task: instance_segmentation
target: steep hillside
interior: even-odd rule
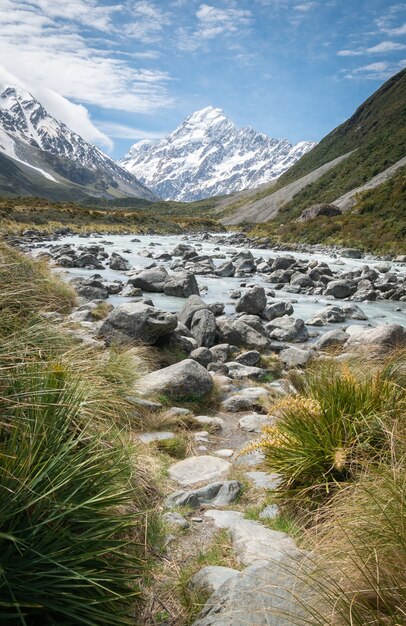
[[[240,201],[231,200],[227,208],[226,223],[238,223],[246,221],[259,222],[275,218],[279,212],[278,219],[283,221],[295,219],[303,209],[316,203],[325,202],[331,203],[351,190],[359,187],[381,172],[402,159],[406,153],[406,70],[403,70],[386,82],[383,86],[361,105],[350,119],[327,135],[320,143],[294,165],[270,188],[262,188],[259,193]],[[293,183],[297,184],[300,180],[306,184],[298,184],[294,196],[288,197],[275,208],[273,196]],[[328,169],[319,176],[313,175],[321,167]],[[349,155],[337,163],[336,159]]]

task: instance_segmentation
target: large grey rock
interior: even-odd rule
[[[360,307],[352,303],[348,303],[341,307],[346,319],[354,319],[363,321],[367,321],[368,317]]]
[[[143,270],[134,276],[131,276],[128,282],[134,287],[138,287],[147,292],[163,292],[165,283],[168,281],[169,277],[168,273],[164,266]]]
[[[271,321],[277,318],[287,315],[289,316],[293,314],[294,310],[292,304],[289,302],[283,301],[280,301],[269,304],[267,304],[261,314],[262,318],[268,321]]]
[[[199,295],[199,288],[195,276],[189,272],[182,273],[178,273],[171,275],[169,279],[165,282],[163,290],[166,295],[184,298],[188,298],[193,295]]]
[[[107,317],[104,321],[99,331],[100,335],[109,343],[127,343],[136,341],[140,341],[147,344],[154,344],[162,336],[174,330],[177,325],[177,318],[175,314],[168,313],[154,307],[145,304],[140,302],[122,304],[116,307]]]
[[[221,265],[216,269],[214,273],[218,276],[221,277],[230,277],[234,276],[235,272],[235,268],[234,264],[230,261],[227,261]]]
[[[214,507],[220,506],[226,506],[232,503],[239,494],[242,488],[241,483],[235,480],[229,481],[221,481],[209,484],[198,489],[186,491],[178,491],[171,494],[166,500],[166,506],[169,508],[187,506],[195,509],[204,504],[209,504]]]
[[[192,486],[199,483],[203,483],[213,481],[219,481],[226,478],[231,468],[231,464],[223,459],[217,457],[206,455],[190,457],[171,466],[168,471],[168,474],[171,479],[183,486]]]
[[[189,586],[192,590],[212,595],[218,589],[228,580],[233,577],[238,575],[239,571],[231,568],[220,566],[206,566],[197,572],[190,581]]]
[[[358,259],[362,258],[362,253],[360,250],[353,248],[345,248],[341,250],[341,256],[344,257],[349,258]]]
[[[288,316],[282,317],[272,321],[267,324],[267,328],[269,332],[270,337],[279,341],[301,342],[308,341],[309,335],[304,323],[303,320],[292,318]]]
[[[267,416],[263,415],[253,412],[242,417],[239,421],[239,426],[243,431],[253,433],[261,433],[264,425],[271,423],[269,418]]]
[[[264,288],[259,286],[253,286],[244,293],[239,300],[236,305],[236,311],[256,315],[261,313],[267,304],[267,300]]]
[[[194,350],[190,353],[190,358],[191,358],[201,364],[202,366],[207,367],[210,363],[214,361],[213,353],[207,348],[203,347],[199,347]]]
[[[269,395],[267,389],[260,387],[249,387],[244,389],[243,389],[236,394],[231,396],[222,402],[221,409],[224,411],[233,413],[243,411],[251,411],[261,406],[261,402]]]
[[[373,329],[369,329],[361,326],[349,326],[346,331],[350,336],[345,345],[348,348],[363,348],[367,349],[374,348],[379,351],[386,351],[392,348],[400,348],[406,345],[406,332],[405,328],[397,324],[382,324]]]
[[[210,348],[214,346],[216,334],[216,319],[213,313],[208,309],[204,309],[194,312],[190,326],[191,332],[196,340],[199,347],[203,347]]]
[[[233,511],[210,510],[205,513],[205,517],[212,520],[217,527],[223,529],[227,529],[230,533],[237,559],[244,565],[252,565],[255,561],[268,559],[273,563],[284,560],[288,555],[295,556],[299,556],[299,551],[293,539],[285,533],[269,529],[258,522],[252,520],[244,519],[243,514],[239,512]]]
[[[227,362],[226,365],[228,369],[228,376],[233,379],[242,380],[251,379],[249,378],[257,379],[264,375],[264,370],[260,368],[256,367],[249,366],[243,365],[237,362]]]
[[[272,269],[273,271],[278,270],[285,270],[289,268],[296,263],[296,259],[292,256],[277,256],[272,263]]]
[[[335,280],[328,283],[324,294],[329,295],[337,299],[341,299],[349,297],[353,295],[357,290],[357,285],[352,282],[352,281],[344,279],[345,280]]]
[[[220,342],[227,343],[239,347],[262,351],[267,349],[269,347],[270,343],[269,339],[247,324],[243,321],[239,319],[232,320],[228,319],[218,319],[217,324],[217,333]]]
[[[212,378],[208,372],[202,365],[191,359],[187,359],[165,368],[153,372],[139,379],[137,386],[141,395],[151,395],[166,394],[173,397],[187,398],[190,397],[200,397],[211,391],[213,386],[213,382]]]
[[[180,322],[184,324],[186,327],[190,328],[194,314],[198,311],[208,309],[208,305],[197,295],[192,295],[187,299],[179,313],[178,317]]]
[[[261,360],[261,356],[259,352],[255,350],[250,350],[252,351],[247,351],[242,353],[233,359],[235,360],[235,361],[244,365],[253,366],[257,365],[257,363]]]
[[[131,265],[130,262],[119,254],[115,252],[114,251],[111,255],[110,260],[110,269],[115,270],[123,271],[127,271],[131,269]]]
[[[306,325],[317,326],[322,326],[329,323],[341,323],[345,321],[346,317],[343,309],[337,306],[332,305],[315,312],[313,316],[308,320],[306,321]]]
[[[321,335],[313,345],[318,350],[324,350],[328,348],[344,346],[349,337],[348,333],[340,329],[334,329]]]
[[[305,221],[319,217],[334,217],[342,214],[340,208],[333,204],[323,203],[325,204],[316,204],[304,209],[297,221]]]
[[[301,581],[303,576],[296,577],[295,572],[300,568],[299,557],[295,558],[287,556],[282,560],[275,562],[258,561],[248,567],[236,576],[231,577],[219,587],[207,602],[198,618],[191,626],[294,626],[311,623],[311,614],[305,612],[303,605],[305,598],[309,595],[309,591]]]
[[[280,352],[279,357],[285,367],[289,369],[297,367],[302,367],[306,365],[312,357],[314,353],[310,350],[306,349],[302,349],[297,347],[290,347]]]

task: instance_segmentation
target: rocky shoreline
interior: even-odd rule
[[[266,410],[267,402],[295,391],[288,377],[289,370],[302,368],[315,359],[346,359],[364,350],[370,355],[381,354],[406,345],[406,328],[400,324],[388,323],[370,327],[366,314],[356,302],[383,300],[406,301],[406,266],[398,265],[394,272],[391,261],[383,260],[378,269],[366,266],[350,271],[333,270],[328,264],[314,260],[302,260],[276,250],[271,260],[254,257],[250,249],[262,245],[239,234],[227,237],[226,244],[238,247],[229,258],[222,258],[220,248],[216,253],[223,263],[215,265],[212,257],[199,253],[199,237],[185,238],[169,253],[159,251],[159,241],[144,251],[151,263],[144,268],[133,268],[124,253],[108,253],[102,239],[96,244],[73,246],[57,239],[66,233],[55,234],[55,241],[45,247],[38,234],[28,234],[13,243],[26,250],[44,251],[56,266],[63,268],[79,268],[97,272],[87,277],[76,277],[72,280],[79,298],[79,306],[68,318],[74,325],[69,331],[84,343],[107,349],[113,345],[145,344],[180,355],[178,362],[149,373],[139,379],[132,400],[136,409],[193,420],[199,430],[193,433],[194,449],[192,454],[172,464],[167,471],[173,488],[162,505],[163,518],[175,534],[168,541],[168,559],[175,558],[176,528],[203,537],[224,528],[229,532],[239,569],[220,566],[206,566],[190,580],[190,586],[209,599],[193,626],[266,626],[281,626],[288,623],[284,611],[291,610],[300,620],[301,602],[296,601],[298,580],[297,573],[307,558],[289,535],[269,528],[260,521],[246,519],[240,510],[229,507],[237,501],[243,485],[235,476],[236,470],[262,494],[278,486],[278,476],[263,472],[261,452],[240,452],[258,437],[264,425],[272,424],[273,419]],[[239,277],[241,287],[223,298],[234,303],[234,314],[225,314],[225,302],[207,303],[195,276]],[[294,317],[293,302],[277,298],[277,291],[282,288],[292,294],[324,295],[332,301],[307,320]],[[194,414],[184,406],[191,397],[196,401],[213,393],[215,388],[219,398],[218,410],[206,415]],[[154,293],[183,298],[183,305],[177,314],[154,306]],[[176,435],[169,429],[141,431],[135,436],[146,445],[159,441],[172,440]],[[124,273],[125,278],[111,281],[98,274],[107,267]],[[260,520],[271,519],[278,515],[278,506],[270,505],[261,510]],[[114,306],[109,303],[109,298],[118,294],[127,300]],[[226,238],[216,235],[203,235],[219,245]],[[169,397],[173,406],[169,410],[158,400]],[[255,283],[258,275],[269,284],[269,289]],[[341,256],[356,254],[350,251],[340,251]],[[187,507],[188,513],[181,514],[178,507]],[[170,264],[169,269],[159,263],[163,261]],[[405,263],[403,256],[396,263]]]

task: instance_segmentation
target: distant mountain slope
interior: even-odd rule
[[[248,127],[239,129],[228,119],[220,109],[209,107],[191,114],[175,131],[159,141],[140,141],[134,145],[119,163],[164,199],[171,200],[191,201],[230,193],[248,188],[253,188],[276,179],[314,146],[314,142],[303,142],[293,145],[286,140],[273,139]]]
[[[225,223],[238,223],[246,221],[258,222],[273,219],[279,214],[278,219],[285,221],[294,219],[306,208],[316,203],[325,202],[331,203],[352,190],[362,186],[374,177],[406,156],[406,70],[403,70],[390,79],[358,108],[352,117],[333,131],[295,164],[271,187],[261,189],[259,194],[253,194],[242,201],[231,199],[228,205]],[[315,180],[311,180],[304,186],[300,187],[293,197],[289,198],[275,209],[274,196],[289,185],[314,172],[319,168],[347,154],[348,156]]]
[[[37,195],[37,190],[42,184],[49,197],[56,200],[62,197],[76,198],[87,195],[99,197],[137,197],[153,200],[158,198],[131,174],[120,166],[97,148],[72,131],[65,125],[49,115],[42,105],[28,92],[21,88],[7,87],[0,95],[0,154],[12,161],[18,169],[7,167],[14,174],[7,180],[11,195],[22,183],[19,178],[24,178],[23,185],[28,193]]]

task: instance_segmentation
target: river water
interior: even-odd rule
[[[46,247],[56,244],[71,244],[75,247],[102,243],[107,253],[117,252],[130,261],[135,269],[141,269],[155,261],[159,265],[164,265],[171,274],[169,267],[172,261],[163,261],[144,256],[142,251],[149,250],[154,256],[165,252],[170,253],[180,243],[186,243],[195,246],[200,255],[211,255],[217,267],[233,256],[237,251],[247,249],[243,246],[220,244],[212,239],[202,241],[198,235],[177,236],[145,235],[116,235],[84,237],[73,235],[61,238],[56,242],[52,240],[45,241],[41,247],[35,249],[33,253],[38,253]],[[250,275],[246,278],[239,277],[225,278],[201,275],[196,276],[202,296],[207,303],[220,302],[226,304],[226,314],[234,314],[234,301],[230,299],[228,292],[233,289],[238,289],[242,282],[259,284],[269,289],[274,287],[265,281],[266,276],[258,273]],[[367,265],[372,268],[382,262],[376,260],[339,258],[320,253],[281,252],[270,249],[259,249],[251,248],[251,253],[257,258],[267,259],[289,254],[297,258],[326,262],[333,271],[347,271]],[[357,303],[368,317],[368,322],[349,322],[375,325],[387,322],[406,325],[406,302],[380,300],[375,302],[365,302]],[[306,320],[328,303],[340,305],[342,301],[320,296],[290,293],[279,289],[275,295],[276,299],[292,301],[294,308],[294,317]],[[119,279],[125,282],[127,278],[126,273],[107,268],[103,270],[89,270],[76,268],[60,271],[65,278],[79,277],[87,277],[97,273],[109,281]],[[152,298],[155,306],[171,312],[177,312],[186,300],[157,293],[144,295]],[[393,263],[391,271],[404,275],[406,271],[406,265]],[[115,305],[130,299],[119,296],[110,296],[109,301]],[[226,258],[216,258],[216,255],[226,255]],[[136,237],[140,242],[131,242]]]

